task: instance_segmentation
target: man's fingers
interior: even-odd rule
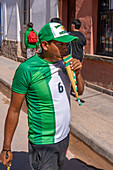
[[[8,161],[7,167],[11,167],[12,163],[11,165],[11,160],[9,163]]]
[[[77,70],[81,70],[82,66],[82,64],[78,61],[74,61],[73,63],[72,61],[70,65],[72,70],[76,71]]]
[[[5,151],[2,151],[0,156],[0,160],[3,165],[7,167],[12,165],[11,164],[13,157],[12,152],[9,151],[8,154],[8,156]]]
[[[71,66],[75,66],[79,65],[82,66],[81,62],[80,61],[76,59],[72,59],[70,63]]]
[[[13,161],[9,160],[8,162],[4,161],[5,162],[2,162],[4,166],[9,167],[11,166],[11,162]]]

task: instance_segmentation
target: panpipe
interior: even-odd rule
[[[68,75],[73,89],[77,99],[79,105],[81,106],[82,104],[79,97],[78,92],[77,84],[76,75],[75,71],[72,70],[70,66],[70,62],[72,58],[71,54],[68,55],[64,57],[63,58],[63,62],[66,68],[67,72]]]

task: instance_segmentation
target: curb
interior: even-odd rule
[[[90,83],[86,81],[85,80],[85,85],[88,87],[98,91],[106,94],[109,95],[113,96],[113,91],[100,86]]]
[[[21,62],[21,63],[27,60],[26,59],[26,58],[22,56],[17,56],[17,62]]]
[[[86,135],[88,134],[83,133],[76,128],[78,127],[76,127],[71,123],[70,127],[70,131],[73,135],[77,137],[81,140],[91,148],[94,150],[92,151],[94,151],[100,155],[104,158],[108,160],[106,161],[110,161],[110,163],[113,163],[113,153],[110,152],[110,150],[109,152],[107,148],[101,146],[103,145],[99,143],[97,143],[95,139],[89,136]]]
[[[11,90],[11,86],[9,81],[7,81],[0,77],[0,83],[1,83],[6,87],[10,89],[8,90]]]

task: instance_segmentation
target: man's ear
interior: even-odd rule
[[[42,47],[46,52],[48,49],[48,42],[47,41],[43,41],[42,43]]]

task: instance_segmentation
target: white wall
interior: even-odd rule
[[[42,26],[46,23],[46,12],[47,14],[46,7],[46,0],[34,0],[34,1],[31,7],[31,20],[34,24],[34,29],[36,29],[37,33],[39,31]]]
[[[50,18],[57,17],[58,5],[58,0],[50,0]]]
[[[32,4],[31,9],[31,20],[34,24],[34,30],[35,28],[38,33],[39,31],[43,25],[49,22],[51,18],[56,17],[57,17],[57,16],[58,0],[33,0],[35,1],[31,0]]]
[[[17,20],[16,9],[16,0],[6,0],[6,4],[7,14],[7,39],[16,40],[16,33],[17,35],[16,28],[17,28],[16,25]]]
[[[24,11],[23,6],[23,0],[2,0],[2,12],[3,10],[2,17],[2,23],[4,36],[2,37],[5,39],[13,40],[22,41],[23,33],[23,15]],[[30,0],[30,16],[31,22],[35,23],[34,24],[34,28],[38,33],[39,31],[43,25],[50,21],[51,18],[56,17],[57,17],[57,10],[58,4],[57,0]]]
[[[2,33],[2,39],[7,39],[7,18],[6,5],[5,1],[7,1],[5,0],[4,1],[2,0],[2,5],[1,8],[2,6],[1,11],[2,15],[1,13],[2,18],[1,19]]]

